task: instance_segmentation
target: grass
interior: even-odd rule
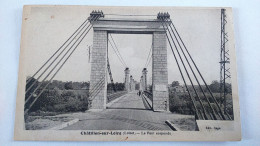
[[[28,130],[42,130],[51,128],[61,124],[65,122],[67,122],[71,120],[73,120],[73,118],[67,117],[53,117],[47,116],[49,117],[37,116],[28,116],[28,117],[25,123],[25,129]]]

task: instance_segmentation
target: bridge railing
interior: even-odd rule
[[[143,91],[143,95],[144,93],[146,97],[147,96],[152,102],[153,96],[153,94],[152,93],[147,91]]]
[[[107,103],[108,103],[116,99],[117,98],[118,98],[126,94],[128,92],[126,91],[121,91],[117,92],[110,94],[107,95]]]

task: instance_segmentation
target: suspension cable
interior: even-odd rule
[[[112,75],[111,67],[109,61],[108,49],[107,49],[107,69],[108,69],[108,74],[109,74],[110,80],[111,81],[111,84],[113,89],[115,93],[117,89],[116,89],[115,84],[114,84],[113,75]],[[108,77],[106,76],[107,77],[107,83],[108,83]],[[107,75],[107,74],[106,74]]]
[[[102,81],[104,77],[104,75],[101,79],[100,77],[100,80],[92,87],[90,91],[89,90],[90,96],[94,91],[95,93],[96,88],[98,88],[100,83],[101,81],[102,83]]]
[[[208,118],[206,114],[206,111],[204,106],[198,94],[196,89],[195,88],[192,80],[185,65],[181,56],[179,52],[179,50],[176,45],[170,32],[167,26],[167,29],[169,33],[173,43],[180,59],[183,66],[188,77],[194,91],[198,99],[203,111],[204,116],[206,119],[207,120]],[[165,20],[164,23],[166,23]]]
[[[99,85],[95,91],[96,92],[92,92],[91,96],[88,96],[93,98],[89,98],[90,101],[94,100],[96,96],[100,91],[105,83],[105,80],[101,80],[101,83],[100,81]]]
[[[108,72],[111,82],[113,90],[116,92],[116,89],[114,83],[111,69],[108,56],[107,57],[107,66]]]
[[[152,56],[153,55],[150,56],[150,55],[152,51],[153,45],[151,45],[147,58],[145,65],[144,69],[145,68],[148,66],[148,65],[150,61],[150,59]]]
[[[119,50],[111,34],[110,35],[110,36],[115,47],[117,51],[125,66],[127,66],[120,52],[119,51]]]
[[[147,69],[147,67],[150,63],[152,59],[152,55],[151,55],[147,65],[146,67]]]
[[[114,47],[109,39],[108,40],[109,43],[113,49],[119,60],[122,64],[125,68],[126,66],[121,59],[117,53]]]
[[[63,59],[69,52],[82,35],[83,35],[88,28],[86,28],[82,34],[80,36],[74,43],[66,52],[62,57],[55,65],[52,69],[42,81],[34,90],[28,98],[26,99],[25,104],[28,102],[33,95],[36,90],[40,87],[47,78],[54,70],[60,63]]]
[[[95,88],[92,88],[92,92],[90,92],[89,97],[93,96],[91,95],[100,90],[101,86],[102,86],[104,81],[104,77],[102,78],[101,78],[99,82],[95,84]],[[88,99],[91,100],[91,99],[92,98]]]
[[[72,54],[76,49],[78,45],[79,45],[86,35],[88,33],[86,33],[79,43],[77,45],[72,51],[66,59],[58,69],[52,77],[45,86],[42,90],[37,96],[27,109],[25,112],[26,115],[32,106],[37,100],[43,92],[48,85],[49,85],[51,81],[56,75],[63,66],[65,64]]]
[[[200,88],[200,89],[202,92],[207,102],[213,113],[214,119],[216,120],[217,118],[215,112],[215,111],[212,106],[207,96],[206,96],[204,91],[203,90],[197,77],[195,74],[193,69],[192,66],[191,66],[189,61],[183,50],[183,49],[180,44],[179,40],[178,40],[176,35],[174,31],[173,30],[171,25],[169,25],[170,28],[180,48],[180,51],[181,49],[183,56],[184,54],[185,59],[189,66],[192,72],[194,77],[195,77],[196,81]],[[171,23],[173,22],[171,21],[167,21]]]
[[[204,79],[197,66],[190,54],[184,43],[179,34],[176,28],[172,22],[171,24],[175,30],[177,34],[179,39],[181,40],[182,44],[184,47],[192,62],[200,76],[204,83],[211,96],[216,104],[220,112],[222,119],[226,120],[224,119],[226,119],[221,109],[219,104],[216,99],[213,95],[205,80]]]
[[[76,33],[87,21],[87,25],[89,21],[88,20],[87,18],[77,29],[67,40],[63,43],[61,47],[57,50],[56,51],[42,66],[35,72],[37,73],[34,73],[32,77],[26,81],[26,84],[28,84],[35,76],[50,60],[54,57],[65,44],[72,38],[75,33],[76,35]]]
[[[195,116],[197,120],[199,117],[198,110],[196,106],[195,101],[191,95],[188,87],[187,86],[186,82],[181,69],[177,58],[172,46],[172,43],[171,45],[169,37],[167,33],[165,33],[169,44],[171,48],[173,54],[179,70],[184,83],[186,88],[188,92],[188,94],[193,104],[195,111]],[[164,31],[165,30],[167,32],[166,28],[165,28],[163,24]],[[162,22],[161,22],[162,24],[164,23]]]
[[[85,26],[80,29],[80,30],[74,37],[65,47],[58,55],[57,57],[56,55],[56,57],[45,69],[40,75],[41,76],[37,76],[39,77],[31,84],[29,88],[26,89],[26,93],[25,94],[29,93],[28,92],[36,83],[41,77],[50,67],[60,56],[67,48],[75,39],[79,34],[81,32],[82,32],[83,29],[87,26],[89,21],[84,25]]]
[[[79,39],[81,38],[82,39],[79,41],[79,42],[67,57],[58,69],[51,78],[42,90],[37,96],[27,109],[25,112],[26,115],[32,106],[40,96],[48,85],[49,85],[51,81],[56,75],[63,66],[67,61],[76,49],[78,46],[82,41],[88,33],[92,27],[92,26],[88,29],[87,27],[84,31],[76,41],[66,53],[65,55],[66,55],[69,51]],[[40,84],[34,91],[27,99],[25,103],[26,104],[29,100],[29,98],[31,98],[33,94],[39,87],[44,81],[43,80]],[[59,64],[61,61],[65,56],[63,56],[60,61],[59,61],[47,76],[47,77],[44,78],[46,79],[54,69],[55,67],[56,69],[57,64]],[[100,17],[98,16],[93,19],[95,19],[94,21],[98,19]],[[83,34],[83,37],[82,38],[81,37]]]

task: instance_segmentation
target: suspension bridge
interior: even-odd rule
[[[76,30],[35,73],[31,78],[27,79],[26,84],[24,112],[25,116],[29,114],[32,107],[55,77],[72,55],[91,29],[93,32],[93,46],[91,54],[91,69],[89,95],[87,100],[89,109],[84,116],[80,117],[81,121],[66,129],[77,129],[81,128],[86,129],[97,127],[108,129],[119,125],[130,129],[134,129],[139,126],[139,129],[162,130],[166,130],[170,128],[164,125],[164,121],[181,117],[181,115],[169,113],[168,73],[167,56],[167,43],[173,55],[186,90],[186,95],[191,103],[192,112],[196,120],[233,120],[233,112],[227,107],[233,104],[226,98],[227,94],[225,84],[227,78],[231,78],[227,67],[229,62],[228,51],[225,46],[228,40],[225,30],[226,20],[225,10],[221,9],[221,48],[220,75],[221,91],[220,95],[221,101],[218,101],[211,91],[203,76],[199,68],[195,62],[168,13],[164,13],[160,12],[156,15],[152,15],[153,19],[113,19],[105,18],[105,14],[101,11],[93,11],[90,15]],[[111,34],[119,34],[117,33],[130,34],[152,34],[152,42],[145,65],[142,71],[140,79],[134,79],[130,73],[130,69],[121,54]],[[110,45],[120,61],[125,68],[124,91],[117,92],[114,82],[108,55],[108,45]],[[148,89],[147,80],[147,66],[152,62],[152,90]],[[107,91],[108,77],[112,86],[113,94],[108,95]],[[112,122],[105,127],[103,126],[108,123],[99,119],[112,119]],[[140,89],[136,89],[137,80],[139,81]],[[92,122],[85,123],[83,120],[92,119]],[[129,123],[136,125],[128,127]],[[101,112],[90,112],[96,110]],[[133,17],[138,15],[129,15]],[[122,123],[117,125],[117,122]],[[198,85],[198,89],[195,85]]]

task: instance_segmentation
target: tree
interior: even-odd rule
[[[171,85],[171,87],[179,86],[181,84],[177,81],[173,81]]]
[[[139,90],[140,88],[140,84],[139,83],[135,85],[135,90]]]
[[[125,87],[124,88],[124,83],[120,83],[116,82],[115,85],[117,91],[123,91]]]
[[[73,89],[72,84],[72,82],[66,82],[64,86],[65,89],[68,90],[69,90]]]
[[[212,81],[212,82],[209,86],[210,90],[214,93],[219,93],[220,85],[220,83],[216,80]]]
[[[230,83],[226,83],[225,86],[226,87],[225,90],[226,93],[232,93],[232,88]]]
[[[81,84],[81,88],[85,88],[89,89],[90,82],[88,81],[89,82],[84,82]]]

